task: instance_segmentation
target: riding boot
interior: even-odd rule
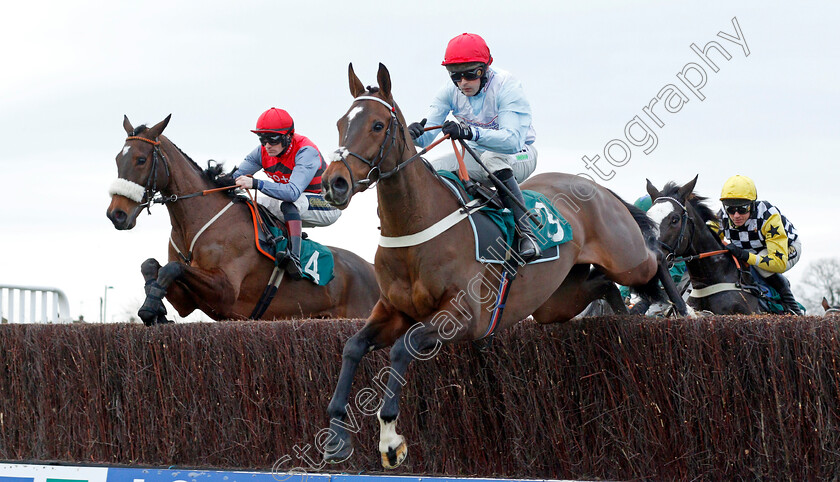
[[[791,290],[789,282],[784,276],[778,273],[774,273],[774,274],[764,279],[779,295],[782,304],[786,310],[797,315],[803,315],[795,298]]]
[[[302,279],[302,270],[300,262],[301,242],[301,220],[287,220],[286,224],[288,231],[288,243],[286,249],[285,271],[294,279]]]
[[[503,205],[512,212],[515,219],[517,230],[520,236],[518,254],[526,263],[540,256],[541,252],[535,236],[534,235],[525,210],[505,193],[503,190],[499,190]],[[504,169],[494,173],[495,175],[513,195],[524,207],[524,198],[517,182],[513,175],[512,170],[508,169]]]

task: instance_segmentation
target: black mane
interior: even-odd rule
[[[703,221],[719,221],[718,218],[717,213],[704,202],[709,199],[692,192],[686,201],[697,211]],[[669,181],[660,192],[660,197],[671,197],[677,199],[678,191],[681,186],[678,185],[673,181]]]
[[[232,177],[232,172],[223,175],[224,171],[223,163],[219,163],[212,159],[207,161],[207,168],[203,169],[187,154],[170,140],[172,144],[194,168],[201,175],[209,182],[216,187],[226,187],[234,184],[234,180]],[[148,128],[145,123],[134,128],[130,136],[137,136],[145,132]],[[237,197],[234,190],[230,190],[225,193],[232,197]]]

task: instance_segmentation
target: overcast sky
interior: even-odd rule
[[[409,123],[423,117],[435,92],[449,80],[440,64],[447,40],[465,31],[484,36],[498,67],[522,79],[533,109],[539,155],[537,171],[587,172],[581,157],[600,155],[597,166],[612,179],[601,182],[630,201],[645,193],[645,177],[659,187],[671,179],[683,183],[700,174],[696,192],[716,199],[726,177],[743,173],[756,181],[759,197],[777,205],[798,229],[803,241],[803,260],[788,274],[796,283],[808,264],[820,258],[836,257],[838,191],[840,35],[840,7],[830,2],[753,3],[728,2],[488,1],[459,4],[449,1],[402,2],[154,1],[13,2],[5,6],[0,22],[0,160],[4,185],[0,193],[0,284],[54,285],[68,294],[72,316],[98,320],[100,298],[108,285],[109,322],[138,307],[143,293],[139,265],[148,257],[165,260],[170,223],[164,207],[140,216],[133,231],[116,231],[106,217],[107,189],[116,176],[115,157],[124,144],[123,114],[133,122],[153,124],[173,114],[165,134],[202,166],[210,157],[234,167],[258,143],[250,130],[261,112],[273,105],[290,111],[298,132],[312,139],[327,156],[337,147],[336,121],[351,104],[346,71],[350,61],[364,84],[375,84],[378,62],[390,68],[394,95]],[[308,230],[314,240],[347,248],[372,261],[378,237],[374,193],[357,196],[335,226]],[[642,109],[671,83],[689,99],[675,114],[653,106],[664,126],[658,126]],[[624,128],[637,115],[657,137],[656,147],[631,145]],[[604,159],[604,147],[615,138],[630,147],[630,160],[617,168]],[[719,69],[716,73],[690,47],[692,43],[703,49],[713,39],[732,57],[727,61],[716,51],[709,55]],[[693,94],[677,76],[688,66],[687,81],[697,83],[700,78],[692,63],[704,68],[706,84]],[[746,47],[718,35],[737,36],[732,18],[737,19]],[[620,162],[620,146],[609,151]],[[630,131],[641,138],[640,126]]]

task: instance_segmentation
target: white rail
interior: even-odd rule
[[[0,321],[12,323],[68,323],[72,322],[69,311],[69,303],[66,295],[59,288],[17,285],[0,285]]]

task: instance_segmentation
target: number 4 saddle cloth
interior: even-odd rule
[[[509,251],[514,244],[515,230],[515,220],[510,210],[486,206],[468,216],[474,234],[476,250],[476,260],[485,263],[504,263],[509,256]],[[534,191],[522,190],[526,208],[540,220],[540,226],[537,226],[533,219],[529,220],[542,252],[541,256],[529,262],[529,264],[553,261],[559,257],[559,245],[572,240],[573,236],[571,225],[557,210],[546,196]],[[457,176],[448,170],[436,172],[445,180],[448,186],[466,205],[473,198],[466,192]]]
[[[247,202],[252,214],[257,250],[276,263],[281,262],[285,256],[286,247],[288,243],[284,230],[279,227],[283,224],[260,204],[256,210],[253,202]],[[326,286],[334,277],[334,260],[333,255],[327,247],[304,237],[301,241],[301,248],[300,259],[303,277],[320,286]],[[261,224],[270,231],[270,236],[263,229],[259,229],[256,216],[261,216]]]

